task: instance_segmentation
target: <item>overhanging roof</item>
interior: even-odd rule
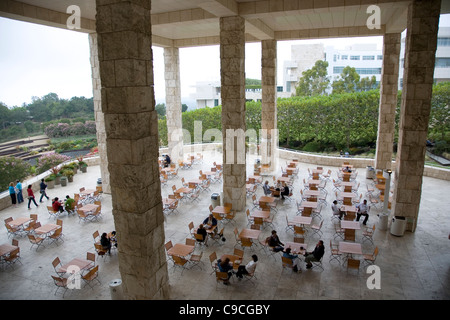
[[[151,0],[153,44],[157,46],[170,46],[183,47],[218,44],[220,31],[219,22],[220,17],[240,15],[246,19],[246,38],[249,43],[268,39],[285,40],[314,39],[322,38],[381,35],[388,33],[402,32],[406,27],[407,6],[411,1],[388,0],[199,0]],[[0,2],[0,16],[67,29],[66,22],[70,14],[65,12],[70,5],[79,5],[81,12],[81,32],[95,32],[95,0],[5,0]],[[367,9],[372,5],[376,5],[380,10],[380,29],[369,29],[366,24],[374,12]],[[450,0],[442,0],[441,14],[450,13]]]

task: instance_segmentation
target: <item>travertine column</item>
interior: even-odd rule
[[[220,18],[220,47],[221,71],[222,126],[223,142],[223,188],[224,202],[231,202],[234,210],[244,210],[246,203],[246,191],[245,184],[246,180],[245,149],[245,132],[246,128],[245,119],[245,22],[243,18],[238,16]]]
[[[118,248],[119,267],[123,283],[124,296],[128,299],[164,299],[168,297],[168,275],[164,249],[164,223],[158,167],[158,127],[154,101],[151,26],[150,16],[151,1],[135,0],[119,2],[115,0],[97,0],[96,26],[98,37],[98,52],[101,81],[101,103],[105,118],[106,139],[114,222],[120,244]]]
[[[94,113],[96,125],[96,133],[99,153],[102,184],[102,189],[104,193],[110,193],[108,162],[106,144],[106,137],[104,117],[101,107],[101,84],[99,68],[98,54],[97,33],[89,33],[90,59],[92,75],[93,95],[94,109]]]
[[[383,59],[380,96],[377,143],[375,165],[375,169],[391,169],[395,128],[395,116],[397,101],[399,66],[399,58],[401,42],[401,33],[384,34]]]
[[[277,73],[277,40],[264,40],[261,42],[262,46],[262,57],[261,61],[262,67],[262,111],[261,126],[262,130],[261,141],[261,159],[263,164],[270,164],[271,170],[275,170],[276,162],[276,153],[278,145],[277,122],[277,107],[276,103],[277,99],[277,91],[276,87]]]
[[[177,161],[183,159],[183,145],[182,122],[182,109],[181,98],[180,77],[179,54],[179,48],[169,47],[164,49],[165,73],[166,108],[166,116],[168,135],[168,151],[171,158],[174,163],[177,163]]]
[[[408,12],[404,74],[399,131],[398,151],[396,161],[395,176],[396,184],[394,194],[392,211],[394,215],[415,218],[416,222],[419,212],[426,146],[426,142],[431,104],[433,79],[440,9],[441,0],[415,0],[409,5]],[[407,230],[414,231],[416,224],[408,223]]]

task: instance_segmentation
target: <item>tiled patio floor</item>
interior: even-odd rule
[[[203,270],[196,268],[182,272],[168,263],[170,299],[194,300],[223,299],[239,300],[306,299],[333,299],[342,300],[381,299],[385,300],[400,299],[450,299],[450,241],[448,237],[450,230],[450,182],[424,177],[420,213],[416,233],[407,232],[401,237],[392,236],[389,231],[376,230],[373,243],[381,249],[376,264],[381,270],[381,289],[369,289],[367,283],[369,276],[364,268],[348,271],[336,262],[329,262],[330,255],[329,244],[334,234],[330,204],[334,200],[331,183],[327,183],[328,205],[321,211],[324,220],[322,237],[312,236],[307,237],[308,249],[312,249],[319,239],[324,240],[326,251],[323,260],[323,271],[317,269],[305,270],[300,274],[295,274],[288,270],[283,270],[280,257],[269,257],[259,249],[254,250],[259,258],[254,284],[233,279],[230,286],[216,285],[215,278],[212,274],[208,256],[215,250],[218,256],[224,253],[231,253],[235,244],[233,231],[234,225],[225,225],[226,242],[222,245],[210,245],[203,250]],[[80,222],[77,216],[63,216],[65,243],[48,245],[36,251],[25,237],[18,237],[23,265],[17,264],[12,268],[0,271],[0,299],[63,299],[61,290],[55,295],[55,288],[51,276],[54,272],[51,262],[58,256],[64,263],[75,257],[85,257],[87,251],[94,252],[92,235],[94,231],[107,232],[115,229],[111,208],[111,196],[104,194],[102,201],[104,217],[100,222]],[[197,225],[209,214],[208,206],[211,202],[211,192],[221,192],[221,184],[213,184],[210,191],[202,192],[199,202],[186,202],[181,204],[178,214],[171,214],[165,218],[166,241],[183,242],[189,235],[188,223],[192,221]],[[111,299],[109,282],[120,277],[117,252],[105,261],[99,259],[101,285],[97,285],[92,289],[87,286],[79,290],[69,290],[63,298],[75,300]],[[63,198],[78,191],[80,187],[94,188],[100,175],[100,168],[92,165],[86,173],[78,173],[70,185],[49,190],[49,196]],[[163,197],[172,192],[172,184],[181,187],[181,176],[187,180],[197,178],[199,169],[208,170],[214,161],[221,162],[221,153],[205,154],[204,163],[196,165],[191,169],[179,171],[179,178],[172,179],[162,190]],[[278,211],[274,219],[274,225],[282,241],[293,241],[293,232],[285,232],[286,218],[295,216],[296,208],[295,201],[278,202]],[[29,211],[24,203],[17,208],[11,207],[0,212],[0,218],[27,216],[31,213],[37,213],[42,224],[53,221],[48,215],[45,205],[51,203],[48,201]],[[299,190],[303,188],[303,179],[308,177],[307,167],[313,169],[313,165],[301,163],[299,175],[294,184],[295,199],[299,199]],[[365,169],[360,167],[357,179],[361,184],[358,192],[366,192],[366,186]],[[239,230],[247,225],[246,214],[238,211],[235,225]],[[372,208],[368,225],[378,224],[378,209]],[[0,243],[10,243],[5,227],[0,234]],[[372,253],[375,246],[366,241],[363,245],[364,253]],[[248,160],[248,173],[252,170],[255,158],[251,155]],[[270,235],[271,228],[265,228],[260,239]],[[245,252],[244,262],[248,261],[253,252]],[[252,208],[251,199],[247,198],[247,208]],[[331,168],[335,179],[337,167]],[[258,198],[262,193],[260,186],[257,191]],[[284,166],[286,160],[280,160],[280,164]],[[361,239],[361,235],[357,233],[357,238]]]

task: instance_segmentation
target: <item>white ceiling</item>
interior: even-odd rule
[[[203,38],[216,39],[220,32],[219,23],[219,18],[223,16],[240,15],[247,20],[249,39],[256,41],[274,37],[278,40],[283,40],[284,35],[291,36],[290,30],[304,35],[303,31],[311,29],[322,31],[329,29],[329,33],[318,33],[327,35],[334,30],[343,30],[346,35],[353,36],[359,36],[366,26],[366,22],[371,13],[367,13],[368,6],[375,3],[380,9],[381,24],[383,27],[381,31],[374,30],[374,35],[386,32],[402,32],[406,26],[406,19],[407,7],[410,1],[389,0],[252,0],[151,0],[152,26],[152,33],[166,45],[172,41],[190,40]],[[21,3],[64,13],[69,5],[79,5],[82,17],[94,21],[95,17],[95,0],[7,0],[17,6]],[[27,15],[21,16],[20,10],[14,10],[0,5],[0,15],[27,21]],[[442,13],[450,13],[450,0],[442,0]],[[46,24],[46,21],[38,21],[30,19],[28,21]],[[96,32],[88,29],[83,32]]]

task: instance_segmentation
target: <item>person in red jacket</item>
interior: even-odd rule
[[[38,207],[37,203],[36,203],[34,194],[32,189],[32,185],[28,185],[27,191],[28,197],[28,209],[32,209],[30,207],[31,202],[33,201],[36,206],[37,207]]]
[[[60,202],[58,197],[56,197],[53,199],[52,206],[54,211],[58,211],[62,213],[64,210],[62,203]]]

